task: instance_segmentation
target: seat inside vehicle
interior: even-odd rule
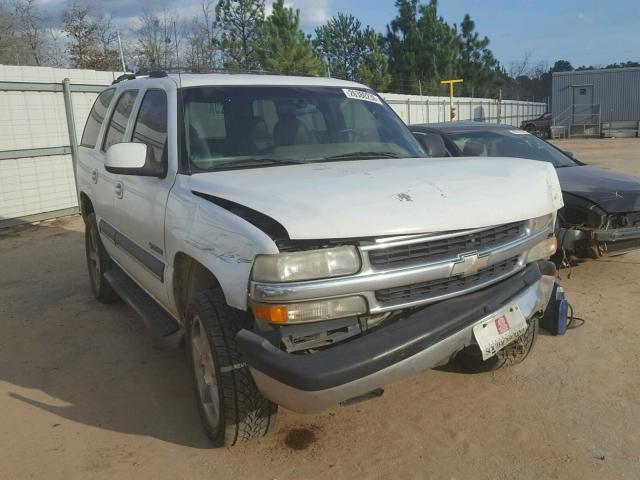
[[[447,150],[444,142],[441,136],[437,134],[433,133],[418,133],[416,137],[425,150],[425,151],[429,157],[446,157],[450,156]]]

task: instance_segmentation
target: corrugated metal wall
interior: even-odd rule
[[[453,103],[457,111],[456,119],[460,121],[481,121],[497,123],[499,117],[501,123],[519,127],[523,120],[535,118],[546,112],[546,103],[504,100],[499,105],[496,99],[460,97],[454,97]],[[381,95],[400,117],[408,124],[446,122],[449,117],[449,97],[408,95],[381,93]]]
[[[15,158],[0,157],[0,225],[20,223],[19,219],[32,220],[36,216],[46,212],[66,212],[78,206],[71,157],[68,148],[60,148],[63,154],[20,158],[18,151]],[[0,152],[57,147],[68,147],[69,143],[63,95],[62,91],[3,91],[0,87]],[[61,85],[62,79],[69,78],[73,84],[100,85],[109,85],[119,73],[101,72],[90,70],[58,69],[46,67],[25,67],[0,65],[0,82],[18,82],[50,84],[56,83]],[[73,92],[72,96],[77,133],[81,135],[86,118],[96,97],[96,93]]]
[[[560,117],[565,112],[573,106],[573,90],[572,85],[593,85],[593,102],[600,105],[601,122],[624,121],[640,121],[640,68],[624,68],[620,69],[592,70],[554,73],[552,77],[552,110],[554,118]]]

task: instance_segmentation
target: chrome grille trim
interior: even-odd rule
[[[420,264],[435,262],[450,258],[454,258],[467,252],[477,251],[482,254],[502,245],[513,241],[526,235],[528,222],[522,221],[492,227],[449,233],[451,234],[416,238],[408,240],[362,247],[362,251],[366,253],[372,268],[382,271]]]
[[[447,292],[427,298],[412,299],[407,301],[383,303],[376,298],[375,291],[449,278],[454,274],[454,268],[464,262],[464,255],[457,255],[449,259],[383,270],[374,268],[369,261],[368,251],[373,248],[378,248],[378,244],[359,247],[362,257],[362,267],[360,272],[354,275],[336,278],[287,283],[262,283],[251,281],[249,285],[249,297],[252,301],[271,303],[281,303],[313,300],[355,295],[361,295],[367,299],[370,314],[381,313],[416,306],[424,305],[480,289],[502,280],[524,268],[528,251],[544,239],[553,234],[552,228],[547,228],[539,231],[531,232],[530,222],[526,222],[525,232],[522,236],[486,251],[467,252],[482,258],[483,266],[490,266],[517,257],[518,261],[514,268],[502,275],[454,292]],[[405,241],[384,243],[380,248],[397,245]],[[424,242],[427,235],[420,238],[412,238],[407,241]],[[444,235],[462,235],[471,231],[464,231]],[[443,234],[428,238],[443,238]]]

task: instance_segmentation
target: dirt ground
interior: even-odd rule
[[[577,314],[587,319],[585,325],[561,337],[542,335],[529,360],[514,368],[490,374],[468,375],[445,370],[430,371],[388,387],[382,398],[350,407],[337,407],[319,415],[303,416],[281,409],[275,434],[231,449],[212,450],[200,427],[183,352],[156,348],[131,310],[122,303],[103,307],[92,298],[84,261],[83,224],[78,216],[2,231],[0,244],[0,478],[85,479],[89,478],[190,479],[258,478],[263,479],[340,478],[519,479],[631,479],[640,478],[640,374],[640,321],[640,253],[588,262],[573,268],[571,279],[564,270],[561,278]],[[584,161],[640,174],[640,139],[558,142]]]

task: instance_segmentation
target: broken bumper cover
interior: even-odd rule
[[[428,306],[352,340],[312,354],[290,354],[278,349],[258,334],[247,330],[241,330],[237,335],[238,345],[262,394],[274,402],[294,411],[305,413],[317,412],[349,399],[359,396],[390,383],[448,362],[453,355],[463,348],[474,343],[473,326],[497,312],[506,305],[517,304],[527,319],[546,308],[555,278],[555,266],[550,262],[538,262],[505,280],[485,289]]]
[[[606,244],[606,251],[612,253],[617,252],[621,252],[630,250],[640,248],[640,227],[629,227],[625,228],[604,230],[598,230],[593,232],[593,239],[599,244]]]

